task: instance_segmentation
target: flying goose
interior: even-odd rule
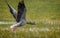
[[[22,25],[28,24],[35,25],[35,22],[27,21],[25,17],[26,17],[26,7],[24,1],[25,0],[22,0],[22,1],[18,3],[18,11],[17,11],[9,4],[7,0],[6,1],[6,2],[10,10],[10,12],[13,16],[15,19],[17,23],[12,25],[12,26],[9,27],[12,28],[13,31],[15,31],[17,27],[24,26]]]

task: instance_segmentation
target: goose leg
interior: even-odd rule
[[[36,25],[36,23],[31,21],[27,21],[27,24]]]

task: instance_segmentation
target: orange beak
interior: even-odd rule
[[[9,27],[11,28],[13,32],[15,32],[17,28],[17,26],[13,26]]]
[[[13,27],[12,30],[14,33],[16,31],[17,27]]]

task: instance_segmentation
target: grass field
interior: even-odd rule
[[[34,21],[38,24],[34,25],[31,25],[27,24],[21,27],[17,28],[17,31],[15,33],[13,32],[12,31],[9,27],[10,26],[13,24],[0,24],[0,38],[60,38],[60,0],[25,0],[25,4],[27,9],[26,19],[30,21]],[[3,22],[15,22],[15,20],[12,15],[11,15],[8,7],[4,0],[0,0],[0,21]],[[11,5],[17,10],[18,2],[21,0],[8,0]]]

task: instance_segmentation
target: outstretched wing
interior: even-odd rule
[[[18,7],[18,12],[17,17],[17,21],[18,23],[21,19],[25,19],[26,13],[26,8],[24,2],[24,0],[20,1],[22,2],[19,2]]]
[[[7,4],[9,8],[11,13],[16,20],[17,18],[17,11],[9,4],[7,0],[4,1],[7,3]]]

